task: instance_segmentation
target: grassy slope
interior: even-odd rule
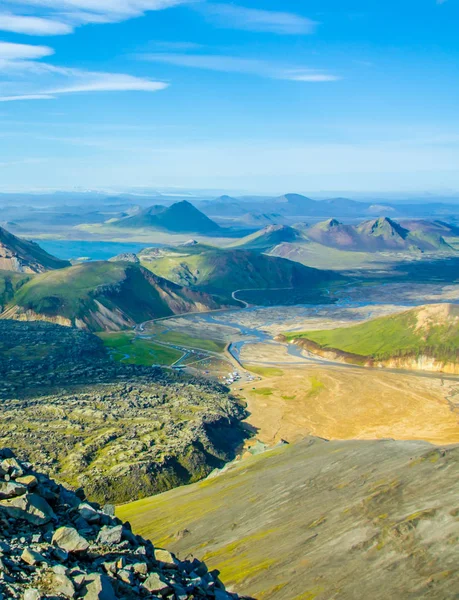
[[[319,331],[314,331],[286,334],[287,340],[308,339],[325,348],[331,348],[365,357],[369,357],[379,360],[383,360],[399,356],[419,355],[423,353],[433,356],[441,360],[457,360],[459,347],[459,329],[456,322],[453,318],[445,323],[430,322],[424,327],[417,328],[419,309],[414,309],[399,314],[383,317],[350,327]]]
[[[158,279],[136,265],[100,261],[86,263],[68,268],[39,275],[23,286],[15,296],[13,303],[21,308],[51,317],[58,315],[72,320],[76,318],[85,319],[90,328],[97,331],[102,328],[91,320],[90,312],[99,310],[95,301],[100,301],[107,309],[120,311],[133,322],[139,322],[171,315],[185,307],[191,310],[196,302],[212,302],[210,298],[203,298],[179,287],[170,282]]]
[[[176,254],[142,262],[144,266],[156,274],[176,282],[182,285],[187,283],[186,278],[190,276],[190,285],[208,291],[216,291],[231,292],[238,289],[297,287],[312,285],[329,280],[330,274],[309,268],[289,260],[263,255],[252,251],[238,250],[223,250],[200,246],[192,249],[180,249]]]
[[[12,300],[15,293],[26,283],[33,277],[33,275],[0,270],[0,309]]]
[[[118,508],[118,516],[130,521],[135,531],[150,538],[158,545],[168,545],[182,557],[190,553],[206,559],[210,567],[220,569],[231,590],[265,600],[318,600],[368,598],[379,600],[391,598],[443,599],[455,597],[459,572],[455,543],[459,513],[457,503],[459,467],[459,448],[443,451],[421,442],[368,441],[328,442],[308,439],[243,461],[220,476]]]
[[[120,263],[98,262],[91,262],[77,265],[67,269],[45,273],[36,277],[20,289],[14,299],[15,304],[38,313],[53,315],[57,313],[65,317],[71,318],[75,315],[79,316],[82,306],[91,301],[91,295],[98,286],[116,284],[123,280],[125,276],[125,265]]]

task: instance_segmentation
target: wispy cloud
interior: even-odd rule
[[[0,42],[0,73],[6,74],[8,78],[4,81],[0,80],[0,102],[10,102],[20,100],[39,100],[50,99],[63,94],[90,92],[141,91],[148,92],[155,92],[166,88],[168,84],[146,78],[137,77],[130,75],[117,73],[95,72],[71,68],[59,67],[37,60],[53,54],[53,49],[47,46],[38,46]]]
[[[177,66],[201,69],[222,72],[228,72],[254,75],[267,78],[303,82],[319,82],[336,81],[340,79],[338,76],[309,68],[287,66],[260,59],[251,59],[231,56],[170,53],[149,53],[137,56],[141,59],[153,62],[169,64]]]
[[[51,55],[55,52],[53,49],[47,46],[38,46],[34,45],[0,42],[0,66],[2,61],[18,61],[38,59]]]
[[[235,28],[260,32],[268,32],[286,35],[302,35],[314,33],[318,24],[317,22],[294,13],[273,11],[249,8],[232,4],[216,3],[199,3],[195,7],[202,12],[210,21],[219,27],[230,28]]]
[[[4,31],[22,34],[40,36],[65,35],[73,32],[73,28],[70,24],[57,20],[32,16],[15,15],[15,14],[0,12],[0,31]]]
[[[91,23],[115,23],[140,16],[150,11],[162,10],[191,2],[196,0],[4,0],[14,11],[15,15],[19,20],[28,18],[22,15],[24,9],[32,7],[40,10],[40,19],[49,21],[55,25],[48,23],[48,27],[60,28],[60,33],[65,33],[62,28],[67,27],[66,33],[70,33],[75,26]],[[28,24],[29,30],[22,33],[29,33],[33,35],[44,35],[36,32],[40,30],[40,24]],[[21,26],[17,20],[16,27]],[[41,27],[47,27],[43,23]],[[16,28],[11,31],[18,31]],[[27,27],[27,23],[22,26]]]

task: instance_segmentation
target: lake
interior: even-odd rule
[[[72,260],[83,258],[88,258],[91,260],[107,260],[122,253],[137,253],[146,247],[162,247],[164,244],[126,242],[94,241],[54,240],[48,240],[40,239],[35,241],[47,252],[61,259]]]

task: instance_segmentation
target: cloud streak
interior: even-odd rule
[[[314,33],[319,23],[312,20],[296,14],[287,12],[270,11],[245,7],[231,4],[215,3],[199,3],[195,7],[205,15],[207,19],[217,26],[224,28],[234,28],[258,32],[263,32],[274,33],[284,35],[305,35]]]
[[[319,71],[314,69],[297,67],[296,68],[288,67],[260,59],[251,59],[231,56],[170,53],[150,53],[137,56],[141,59],[152,62],[168,64],[183,67],[230,73],[239,73],[274,79],[302,82],[330,82],[340,80],[339,76]]]
[[[0,31],[4,31],[35,36],[42,36],[65,35],[73,32],[74,28],[70,25],[61,21],[45,18],[30,16],[25,16],[8,13],[0,13]]]
[[[185,4],[194,0],[4,0],[16,11],[21,11],[26,7],[31,7],[45,11],[46,15],[40,14],[40,18],[52,21],[47,27],[54,27],[59,29],[59,24],[67,28],[67,33],[71,33],[73,27],[89,23],[113,23],[141,16],[150,11],[156,11],[174,7],[181,4]],[[28,18],[16,15],[17,19],[23,19]]]
[[[0,74],[6,74],[8,78],[4,81],[0,80],[0,102],[10,102],[22,100],[40,100],[51,99],[64,94],[98,92],[122,92],[131,91],[154,92],[165,89],[168,84],[146,78],[117,73],[97,72],[55,66],[39,60],[54,53],[53,49],[47,46],[38,46],[0,42]]]

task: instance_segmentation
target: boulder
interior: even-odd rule
[[[16,519],[22,519],[34,525],[44,525],[56,518],[54,513],[47,501],[37,494],[27,494],[11,500],[6,500],[0,501],[0,512],[3,511],[11,518]]]
[[[89,547],[89,543],[75,528],[63,526],[56,530],[52,538],[52,544],[70,553],[81,553],[86,551]]]
[[[107,576],[95,574],[87,578],[86,581],[85,586],[80,595],[87,600],[118,600],[110,580]]]
[[[152,593],[165,595],[173,590],[164,579],[164,578],[157,573],[151,573],[145,581],[142,587],[149,592]]]
[[[97,538],[97,543],[104,545],[116,545],[121,543],[123,535],[123,525],[113,527],[109,527],[105,526],[100,531]]]

